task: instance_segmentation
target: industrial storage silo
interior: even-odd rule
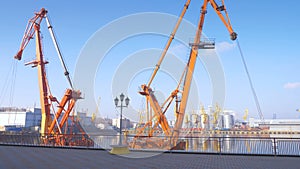
[[[222,128],[226,130],[231,129],[234,125],[234,116],[230,114],[225,114],[224,116],[223,114],[222,122],[223,120]]]

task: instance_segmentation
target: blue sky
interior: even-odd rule
[[[299,102],[300,98],[299,59],[300,54],[299,50],[300,28],[297,11],[298,1],[290,1],[286,3],[279,3],[279,1],[242,1],[232,0],[225,1],[234,30],[238,33],[238,38],[244,53],[253,82],[265,117],[270,119],[275,112],[278,118],[299,118],[299,112],[294,111],[300,107]],[[13,79],[9,75],[11,66],[14,62],[13,57],[17,51],[28,19],[32,17],[34,11],[39,11],[42,6],[48,10],[55,31],[64,56],[71,73],[75,71],[77,58],[88,39],[98,30],[112,21],[124,16],[141,12],[158,12],[171,14],[177,16],[186,1],[162,0],[135,0],[87,1],[42,1],[30,0],[22,1],[13,0],[1,2],[0,9],[0,59],[0,80],[0,91],[2,91],[0,98],[0,106],[9,106],[10,91],[5,82],[9,86]],[[249,109],[250,116],[258,117],[248,81],[235,42],[230,42],[227,30],[209,5],[204,27],[204,33],[209,37],[215,37],[219,48],[218,53],[224,69],[226,84],[226,93],[225,108],[232,109],[242,115],[245,108]],[[100,65],[95,81],[95,97],[101,97],[100,112],[105,115],[114,117],[116,113],[110,94],[106,89],[110,84],[110,75],[118,65],[124,61],[123,57],[145,48],[157,48],[162,49],[168,37],[153,35],[146,35],[138,37],[134,37],[123,42],[110,51],[109,56],[103,61],[104,67]],[[24,62],[34,58],[35,54],[33,40],[24,53],[23,60],[17,63],[17,71],[12,106],[27,107],[39,104],[39,97],[37,81],[37,73],[35,69],[23,66]],[[47,72],[52,93],[59,98],[63,95],[64,91],[68,86],[47,30],[44,22],[44,27],[42,31],[45,56],[50,62],[47,68]],[[211,103],[211,90],[209,78],[202,64],[198,61],[195,76],[196,82],[200,88],[201,102],[206,106]],[[132,99],[132,105],[137,109],[141,106],[142,98],[136,92],[140,84],[147,83],[150,71],[148,71],[147,79],[143,76],[137,76],[132,82],[128,93]],[[197,24],[202,1],[193,0],[186,14],[185,19],[192,23]],[[158,80],[153,86],[162,90],[173,90],[174,83],[168,85],[161,85]],[[171,47],[174,51],[180,43],[176,41]],[[182,55],[189,50],[178,51]],[[193,37],[194,31],[189,36]]]

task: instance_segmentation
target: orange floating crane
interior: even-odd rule
[[[74,135],[74,133],[71,133],[66,130],[62,130],[63,127],[68,127],[67,121],[70,116],[70,114],[74,109],[75,104],[77,100],[82,98],[81,96],[81,92],[73,89],[73,86],[69,76],[69,72],[68,72],[62,56],[55,37],[48,17],[47,16],[47,10],[43,8],[39,12],[35,13],[35,16],[29,20],[22,40],[20,48],[14,58],[18,60],[21,60],[23,52],[26,47],[31,39],[35,38],[36,44],[36,60],[24,64],[27,65],[32,65],[32,67],[37,67],[38,71],[38,75],[40,94],[41,113],[42,115],[40,132],[42,137],[42,144],[48,144],[57,145],[92,146],[93,142],[87,135],[82,128],[78,122],[77,123],[73,121],[74,123],[81,133]],[[43,52],[42,47],[42,42],[40,29],[41,23],[44,18],[46,19],[47,25],[55,47],[58,54],[63,67],[65,71],[64,73],[70,85],[71,89],[67,89],[63,97],[60,102],[51,94],[50,88],[47,80],[45,66],[49,62],[44,60]],[[57,103],[58,107],[57,111],[54,110],[53,103]],[[51,108],[53,108],[54,115],[52,118],[51,112]]]
[[[233,30],[225,7],[224,0],[222,0],[222,5],[219,6],[214,0],[204,0],[201,10],[200,17],[195,37],[193,43],[190,43],[191,47],[190,55],[188,62],[177,87],[162,105],[159,104],[154,94],[154,92],[151,88],[151,84],[156,75],[165,56],[174,38],[178,28],[186,12],[190,3],[190,0],[187,0],[181,13],[164,49],[148,83],[141,86],[142,91],[139,93],[145,96],[147,101],[147,106],[149,102],[149,104],[154,113],[149,122],[145,123],[148,125],[149,131],[148,137],[153,137],[153,130],[159,126],[160,126],[165,137],[161,143],[156,140],[150,143],[152,147],[154,143],[158,147],[162,148],[171,149],[178,148],[179,143],[178,140],[184,117],[190,89],[192,79],[197,56],[198,56],[198,49],[210,49],[214,48],[214,42],[201,40],[202,33],[205,16],[207,12],[207,8],[208,4],[210,4],[221,20],[229,32],[231,40],[235,40],[237,38],[237,34]],[[175,98],[176,102],[176,119],[175,124],[172,129],[168,123],[167,118],[165,114],[171,103]],[[144,138],[140,135],[146,132],[138,132],[136,138],[130,147],[135,148],[139,142],[139,138]],[[183,88],[179,89],[180,85],[183,80]],[[152,122],[153,118],[155,122],[152,127]],[[142,128],[146,130],[146,125]],[[149,139],[147,139],[146,143],[149,143]],[[145,146],[145,143],[140,144]]]

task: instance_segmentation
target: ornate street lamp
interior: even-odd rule
[[[123,107],[128,107],[130,100],[127,96],[125,100],[125,105],[123,105],[123,103],[125,96],[122,92],[120,95],[120,102],[121,100],[120,104],[121,102],[120,106],[118,105],[119,101],[118,97],[117,96],[114,100],[115,104],[116,107],[120,107],[120,126],[119,135],[120,133],[119,140],[119,145],[122,145],[122,115]]]

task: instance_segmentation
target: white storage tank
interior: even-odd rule
[[[222,119],[223,123],[222,125],[224,126],[221,128],[226,129],[231,129],[234,125],[234,116],[230,114],[226,114],[222,116],[224,117]]]

